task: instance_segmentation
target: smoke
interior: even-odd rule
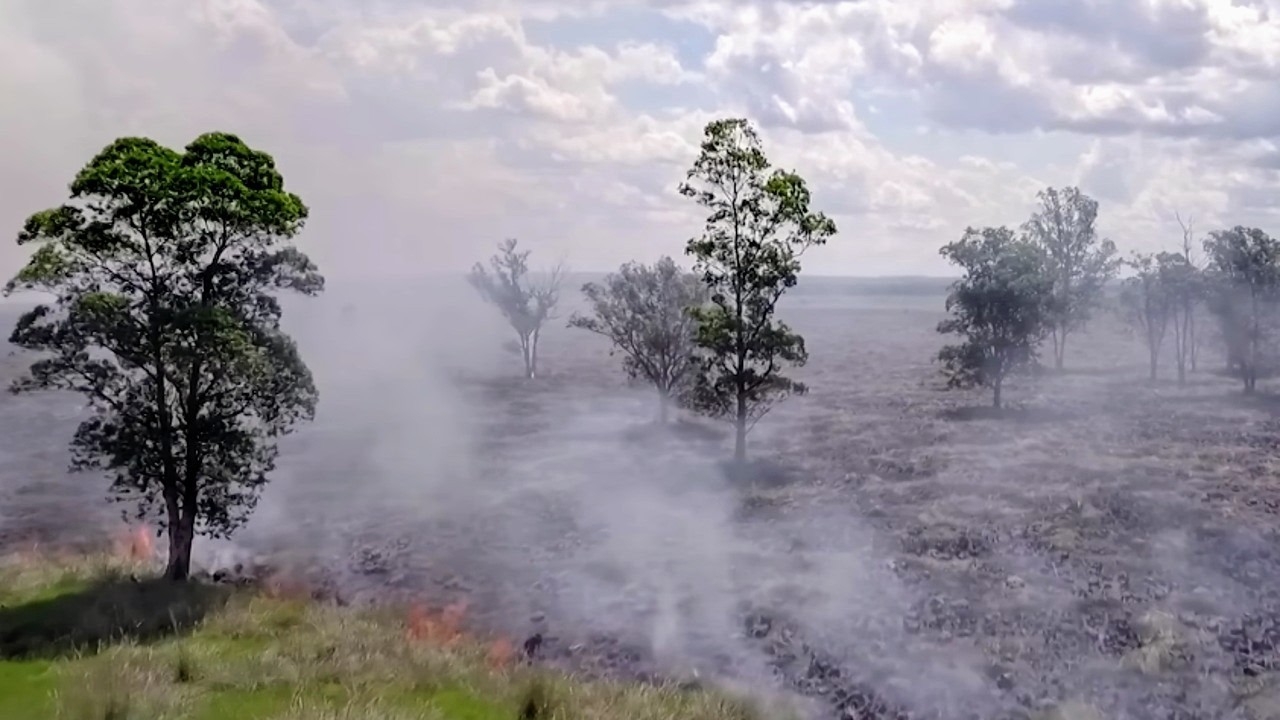
[[[725,433],[702,420],[655,427],[656,399],[650,389],[629,387],[603,341],[562,325],[573,309],[574,292],[544,335],[546,376],[532,383],[519,378],[519,359],[502,348],[508,331],[461,281],[443,280],[415,288],[330,289],[323,297],[289,306],[286,316],[322,391],[317,420],[286,441],[280,465],[248,527],[230,544],[202,543],[201,559],[212,566],[256,556],[277,564],[324,568],[347,594],[370,599],[429,598],[440,603],[466,597],[477,620],[514,635],[544,632],[550,646],[608,671],[676,677],[712,677],[768,693],[801,690],[816,666],[829,663],[901,707],[990,707],[991,700],[973,652],[921,642],[902,629],[906,611],[923,600],[889,568],[890,546],[847,508],[794,497],[784,478],[734,479],[724,471]],[[752,632],[751,617],[767,618],[769,633]]]
[[[794,313],[798,332],[825,341],[823,358],[799,376],[821,390],[783,405],[753,434],[753,453],[787,460],[744,479],[725,474],[726,433],[707,421],[687,419],[658,430],[653,392],[629,386],[603,340],[562,326],[577,297],[573,291],[543,337],[542,378],[524,381],[519,357],[504,349],[510,331],[459,279],[403,288],[333,289],[322,299],[292,305],[287,316],[322,389],[320,416],[286,441],[281,462],[250,525],[229,545],[202,544],[206,563],[253,556],[324,570],[349,598],[444,603],[466,599],[473,620],[516,639],[542,632],[547,659],[605,673],[726,680],[758,693],[799,693],[822,698],[820,713],[867,707],[928,717],[1000,717],[1079,698],[1118,718],[1196,707],[1213,716],[1234,701],[1220,683],[1186,692],[1132,668],[1168,660],[1165,647],[1145,645],[1150,618],[1174,617],[1197,647],[1189,677],[1226,677],[1235,661],[1206,628],[1204,617],[1225,617],[1245,628],[1276,562],[1271,535],[1226,523],[1196,503],[1173,466],[1194,468],[1194,447],[1203,422],[1239,424],[1242,408],[1156,405],[1167,395],[1129,382],[1145,374],[1142,346],[1103,327],[1074,339],[1093,364],[1072,375],[1011,387],[1014,398],[1044,411],[960,421],[943,405],[984,401],[942,395],[925,382],[935,338],[930,310],[861,309],[854,331],[839,297]]]
[[[474,458],[475,418],[453,380],[457,372],[495,373],[501,327],[471,302],[463,302],[465,285],[459,279],[447,278],[408,284],[332,284],[319,298],[285,298],[285,329],[294,337],[321,393],[315,419],[281,440],[281,459],[247,527],[237,534],[235,543],[205,541],[197,548],[199,560],[210,567],[245,561],[251,556],[269,554],[273,563],[289,562],[340,561],[350,552],[351,535],[378,528],[381,519],[393,520],[406,513],[425,518],[456,510],[474,497],[472,462]]]

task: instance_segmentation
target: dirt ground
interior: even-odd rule
[[[250,525],[230,544],[206,544],[205,561],[225,564],[251,557],[323,572],[349,602],[391,598],[466,599],[477,623],[522,637],[540,631],[546,659],[604,673],[729,679],[761,692],[799,693],[820,717],[1280,718],[1280,677],[1275,674],[1280,565],[1275,525],[1280,489],[1276,474],[1278,401],[1244,398],[1212,352],[1186,385],[1147,382],[1143,347],[1105,319],[1072,343],[1066,373],[1008,387],[1009,412],[990,413],[984,392],[943,392],[936,366],[938,308],[928,303],[824,297],[793,303],[787,318],[808,340],[812,361],[797,373],[813,391],[778,407],[753,433],[754,477],[729,479],[720,467],[727,443],[722,428],[694,419],[662,432],[646,424],[655,409],[650,394],[628,389],[605,345],[582,333],[557,329],[544,339],[544,376],[531,383],[511,378],[515,357],[396,385],[393,373],[324,396],[331,409],[287,444],[279,472]],[[72,399],[4,396],[0,409],[0,538],[90,539],[117,510],[102,503],[103,481],[62,472],[77,405]],[[0,356],[0,369],[12,373],[20,358]]]

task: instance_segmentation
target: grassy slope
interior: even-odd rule
[[[258,720],[390,719],[531,720],[541,718],[746,720],[763,716],[745,703],[711,692],[584,681],[502,660],[493,647],[462,637],[447,641],[435,619],[415,638],[409,636],[406,613],[389,610],[356,610],[286,598],[280,594],[197,585],[183,587],[150,580],[134,581],[119,563],[24,558],[0,560],[0,718],[91,720],[156,720],[172,718]]]

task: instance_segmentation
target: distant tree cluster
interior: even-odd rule
[[[1149,376],[1153,381],[1158,377],[1159,360],[1167,339],[1171,334],[1178,382],[1186,383],[1188,373],[1197,370],[1199,352],[1203,339],[1197,332],[1196,315],[1205,311],[1217,321],[1217,330],[1228,372],[1241,379],[1245,393],[1254,393],[1259,376],[1273,371],[1280,356],[1277,310],[1280,299],[1280,243],[1259,229],[1242,227],[1212,232],[1203,244],[1206,261],[1203,267],[1196,266],[1191,250],[1193,239],[1192,228],[1178,217],[1184,236],[1179,250],[1134,255],[1125,263],[1134,273],[1122,281],[1117,305],[1122,317],[1136,330],[1146,345],[1149,356]]]
[[[1280,244],[1259,229],[1241,227],[1214,232],[1204,242],[1205,265],[1199,267],[1193,254],[1194,234],[1191,224],[1175,216],[1183,234],[1176,250],[1133,254],[1123,261],[1116,258],[1115,244],[1096,235],[1097,203],[1077,188],[1041,190],[1036,211],[1017,234],[1006,228],[967,229],[963,238],[942,248],[941,253],[964,271],[962,278],[953,285],[947,304],[950,317],[938,326],[939,332],[962,336],[962,343],[945,347],[938,356],[950,385],[991,387],[995,407],[1001,406],[1003,381],[1010,373],[1037,367],[1040,346],[1050,339],[1055,369],[1063,370],[1068,337],[1085,326],[1105,298],[1104,287],[1124,269],[1130,273],[1120,281],[1113,306],[1147,348],[1150,380],[1158,379],[1160,358],[1170,336],[1179,384],[1197,369],[1203,338],[1197,329],[1197,316],[1204,311],[1215,317],[1228,369],[1242,380],[1245,393],[1253,393],[1260,375],[1274,370],[1280,357]]]

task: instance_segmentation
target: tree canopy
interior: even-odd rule
[[[950,317],[939,324],[938,332],[963,336],[963,343],[945,346],[939,354],[950,387],[981,385],[992,389],[994,407],[1001,408],[1004,380],[1010,373],[1030,367],[1036,360],[1038,347],[1047,332],[1051,318],[1053,281],[1043,249],[1030,241],[1019,239],[1007,227],[968,228],[961,239],[941,248],[940,253],[963,270],[964,276],[953,285],[945,306]]]
[[[1280,242],[1259,229],[1238,226],[1231,229],[1212,233],[1203,245],[1208,259],[1209,310],[1218,318],[1227,352],[1228,362],[1239,374],[1246,393],[1253,393],[1264,363],[1274,363],[1276,333],[1275,308],[1280,295]]]
[[[786,365],[801,366],[808,360],[803,338],[774,316],[779,299],[797,282],[801,254],[809,247],[823,244],[837,232],[833,221],[810,208],[810,191],[800,175],[771,167],[756,132],[744,118],[713,121],[706,126],[700,152],[679,191],[709,212],[701,235],[689,241],[685,252],[695,260],[694,270],[709,290],[711,302],[695,311],[702,364],[691,398],[695,407],[712,416],[730,419],[736,428],[735,461],[745,462],[747,431],[781,398],[808,390],[803,384],[781,374]]]
[[[108,145],[79,172],[70,186],[70,203],[31,215],[18,235],[18,244],[36,246],[32,256],[5,290],[44,290],[56,298],[24,314],[11,335],[11,343],[42,353],[13,390],[62,389],[84,394],[93,412],[72,438],[74,468],[106,470],[116,495],[136,501],[140,514],[157,517],[170,538],[167,576],[180,581],[188,576],[192,542],[197,531],[227,536],[247,518],[276,459],[276,438],[313,414],[319,394],[292,340],[280,330],[281,308],[274,294],[284,289],[311,295],[322,291],[323,281],[312,261],[287,242],[302,229],[308,210],[299,197],[286,191],[273,159],[228,133],[208,133],[177,152],[146,138],[122,138]]]
[[[573,315],[569,325],[604,336],[612,342],[615,351],[623,354],[623,368],[632,379],[642,379],[654,386],[659,394],[660,420],[667,419],[670,404],[686,391],[697,369],[696,347],[697,325],[692,311],[706,303],[708,294],[697,276],[685,272],[669,257],[663,256],[652,266],[631,262],[623,265],[601,283],[588,283],[581,288],[591,307],[592,315]]]
[[[1073,186],[1059,189],[1049,187],[1037,194],[1039,206],[1023,228],[1031,240],[1039,244],[1045,252],[1054,285],[1049,330],[1053,340],[1055,368],[1063,369],[1068,336],[1088,321],[1099,300],[1102,287],[1116,274],[1119,264],[1115,257],[1116,249],[1112,241],[1098,238],[1096,230],[1098,203]]]

